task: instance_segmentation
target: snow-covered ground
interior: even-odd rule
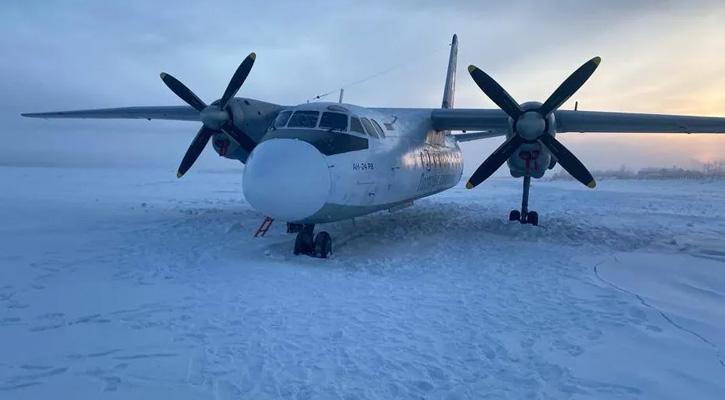
[[[572,182],[533,182],[531,207],[540,212],[541,228],[507,222],[508,211],[520,203],[520,180],[490,180],[471,192],[459,187],[420,202],[412,208],[324,226],[334,237],[333,258],[322,260],[291,255],[293,238],[276,222],[265,239],[251,237],[263,218],[242,199],[240,173],[192,173],[178,181],[173,171],[146,170],[3,167],[0,176],[0,399],[215,399],[572,398],[725,399],[725,182],[602,181],[594,191]]]

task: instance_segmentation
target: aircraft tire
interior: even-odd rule
[[[317,234],[314,245],[315,251],[315,256],[319,258],[327,258],[331,254],[332,246],[332,241],[330,236],[328,232],[322,231]]]
[[[307,230],[303,230],[298,233],[295,241],[294,250],[294,254],[297,255],[301,254],[308,255],[312,254],[314,252],[315,244],[313,238],[313,233]]]

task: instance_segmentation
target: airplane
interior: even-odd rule
[[[466,189],[474,189],[506,163],[513,178],[523,177],[522,208],[510,211],[508,220],[538,226],[539,214],[528,207],[531,178],[540,179],[558,163],[577,180],[592,189],[597,182],[581,161],[556,138],[557,133],[573,132],[650,133],[725,133],[725,118],[569,110],[558,109],[594,74],[602,59],[593,57],[576,70],[543,103],[532,101],[518,104],[492,77],[473,65],[467,67],[471,78],[500,109],[456,109],[454,104],[458,46],[457,36],[453,34],[441,108],[375,108],[343,103],[317,102],[288,106],[235,96],[249,75],[256,58],[255,52],[248,55],[235,72],[221,98],[208,105],[172,75],[160,73],[161,80],[189,106],[145,106],[21,114],[26,117],[49,118],[148,119],[194,121],[203,123],[181,162],[176,176],[180,178],[189,170],[209,142],[220,156],[245,163],[242,192],[251,207],[271,218],[287,222],[289,232],[297,233],[293,253],[326,258],[332,253],[332,240],[328,232],[313,233],[317,224],[351,219],[384,210],[395,211],[413,205],[414,201],[455,187],[463,177],[463,160],[459,143],[503,136],[506,140],[483,161],[466,183]]]

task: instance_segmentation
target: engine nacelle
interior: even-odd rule
[[[549,166],[551,161],[551,156],[547,150],[537,142],[532,144],[524,144],[507,160],[507,164],[510,170],[511,175],[516,178],[528,175],[534,178],[539,178],[543,177]]]
[[[235,141],[231,139],[228,135],[223,132],[217,132],[212,136],[211,141],[213,148],[219,156],[231,159],[241,160],[245,160],[248,156],[247,152]],[[244,122],[244,113],[241,107],[236,100],[231,100],[227,106],[226,111],[231,118],[231,122],[238,127],[242,127]],[[211,104],[214,105],[219,105],[219,99]]]
[[[528,175],[534,178],[542,178],[551,164],[555,161],[547,149],[538,142],[534,141],[529,141],[520,146],[517,150],[507,161],[511,176],[516,178]],[[555,136],[556,130],[556,120],[553,112],[545,119],[545,134]],[[542,104],[538,102],[528,102],[521,105],[521,107],[524,111],[537,110]],[[515,133],[514,121],[509,118],[509,124],[507,138],[512,137]]]

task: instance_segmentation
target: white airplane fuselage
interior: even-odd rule
[[[270,217],[288,222],[314,224],[344,220],[383,210],[407,206],[417,199],[434,194],[455,186],[461,179],[463,167],[461,151],[454,137],[431,128],[430,113],[415,110],[371,109],[347,104],[329,103],[312,103],[298,106],[287,110],[293,112],[302,111],[343,114],[348,118],[347,129],[343,131],[319,127],[326,124],[318,118],[315,127],[293,127],[275,122],[247,159],[243,180],[243,190],[246,199],[254,208]],[[384,137],[353,131],[352,118],[365,119],[383,129]]]

